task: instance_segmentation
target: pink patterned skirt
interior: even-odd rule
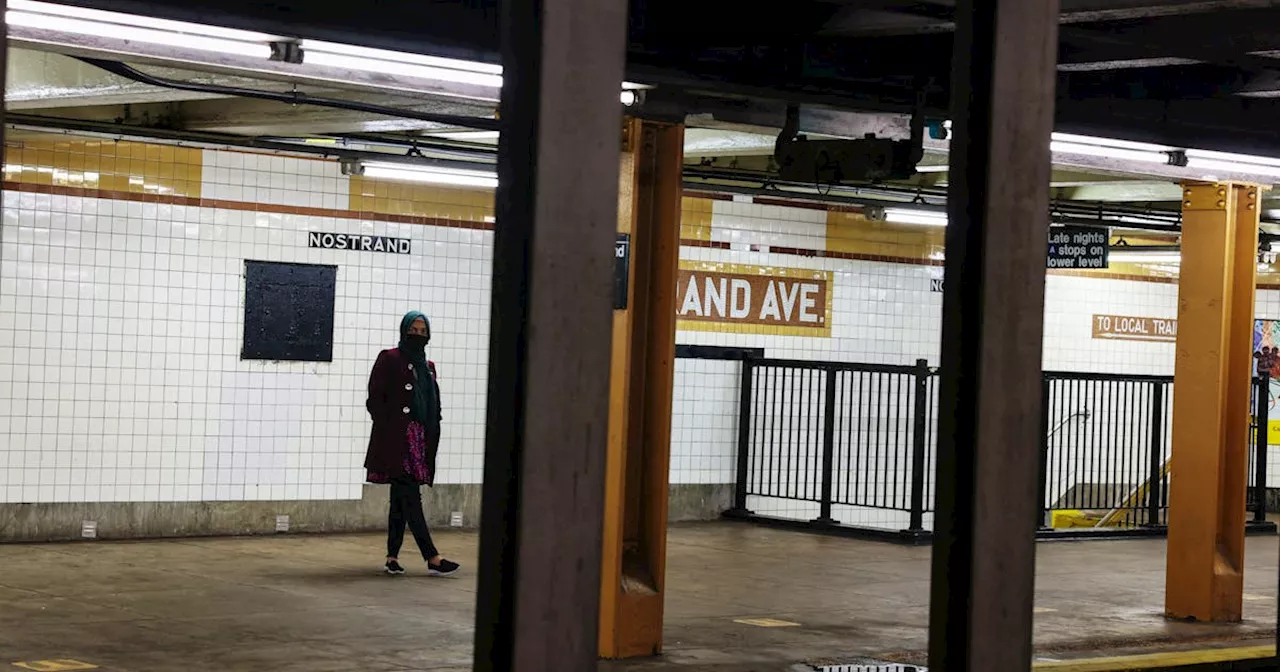
[[[405,477],[420,484],[429,481],[430,470],[426,460],[426,439],[424,427],[420,423],[409,421],[406,434],[407,450],[402,464]],[[370,470],[367,475],[367,482],[385,484],[394,480],[390,475]]]

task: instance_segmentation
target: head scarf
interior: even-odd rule
[[[424,349],[416,349],[411,346],[407,338],[410,327],[417,319],[422,319],[426,325],[428,339],[431,333],[430,320],[420,311],[410,311],[402,318],[399,329],[400,337],[399,350],[406,355],[412,364],[416,380],[411,407],[411,417],[426,428],[437,428],[440,421],[440,408],[436,384],[430,372]]]

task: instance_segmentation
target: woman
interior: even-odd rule
[[[390,483],[386,573],[394,575],[404,574],[405,570],[398,562],[398,554],[403,542],[405,526],[409,526],[432,576],[447,576],[458,571],[459,565],[442,557],[434,546],[423,512],[420,485],[433,486],[436,458],[441,432],[441,413],[440,394],[434,364],[425,359],[425,348],[430,340],[430,323],[422,313],[412,310],[402,318],[399,329],[400,337],[399,347],[382,351],[377,358],[369,380],[367,407],[374,423],[365,463],[369,483]]]

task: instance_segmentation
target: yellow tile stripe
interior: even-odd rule
[[[687,196],[682,198],[681,233],[680,240],[689,240],[710,241],[712,237],[712,216],[714,200]]]
[[[4,154],[4,180],[9,182],[166,196],[201,198],[203,153],[201,149],[127,141],[48,139],[38,137],[18,139],[7,143]]]
[[[1274,646],[1257,646],[1160,653],[1067,661],[1039,662],[1033,665],[1033,670],[1045,670],[1057,672],[1117,672],[1131,670],[1142,670],[1159,669],[1184,665],[1189,665],[1257,660],[1272,657],[1275,653]]]
[[[828,211],[826,225],[826,251],[921,261],[940,259],[944,249],[945,228],[935,227],[907,226],[868,220],[861,212]]]
[[[447,188],[429,185],[353,176],[349,180],[349,207],[351,211],[478,222],[492,221],[494,213],[494,190],[479,189]]]

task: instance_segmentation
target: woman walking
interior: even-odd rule
[[[401,319],[399,347],[382,351],[375,362],[369,381],[367,407],[374,423],[365,461],[368,482],[390,484],[386,572],[395,576],[406,572],[397,559],[403,542],[405,527],[409,527],[432,576],[447,576],[458,571],[459,565],[442,557],[434,545],[424,516],[420,486],[434,484],[436,459],[441,433],[440,393],[434,364],[425,358],[425,348],[431,339],[430,323],[424,314],[412,310]]]

